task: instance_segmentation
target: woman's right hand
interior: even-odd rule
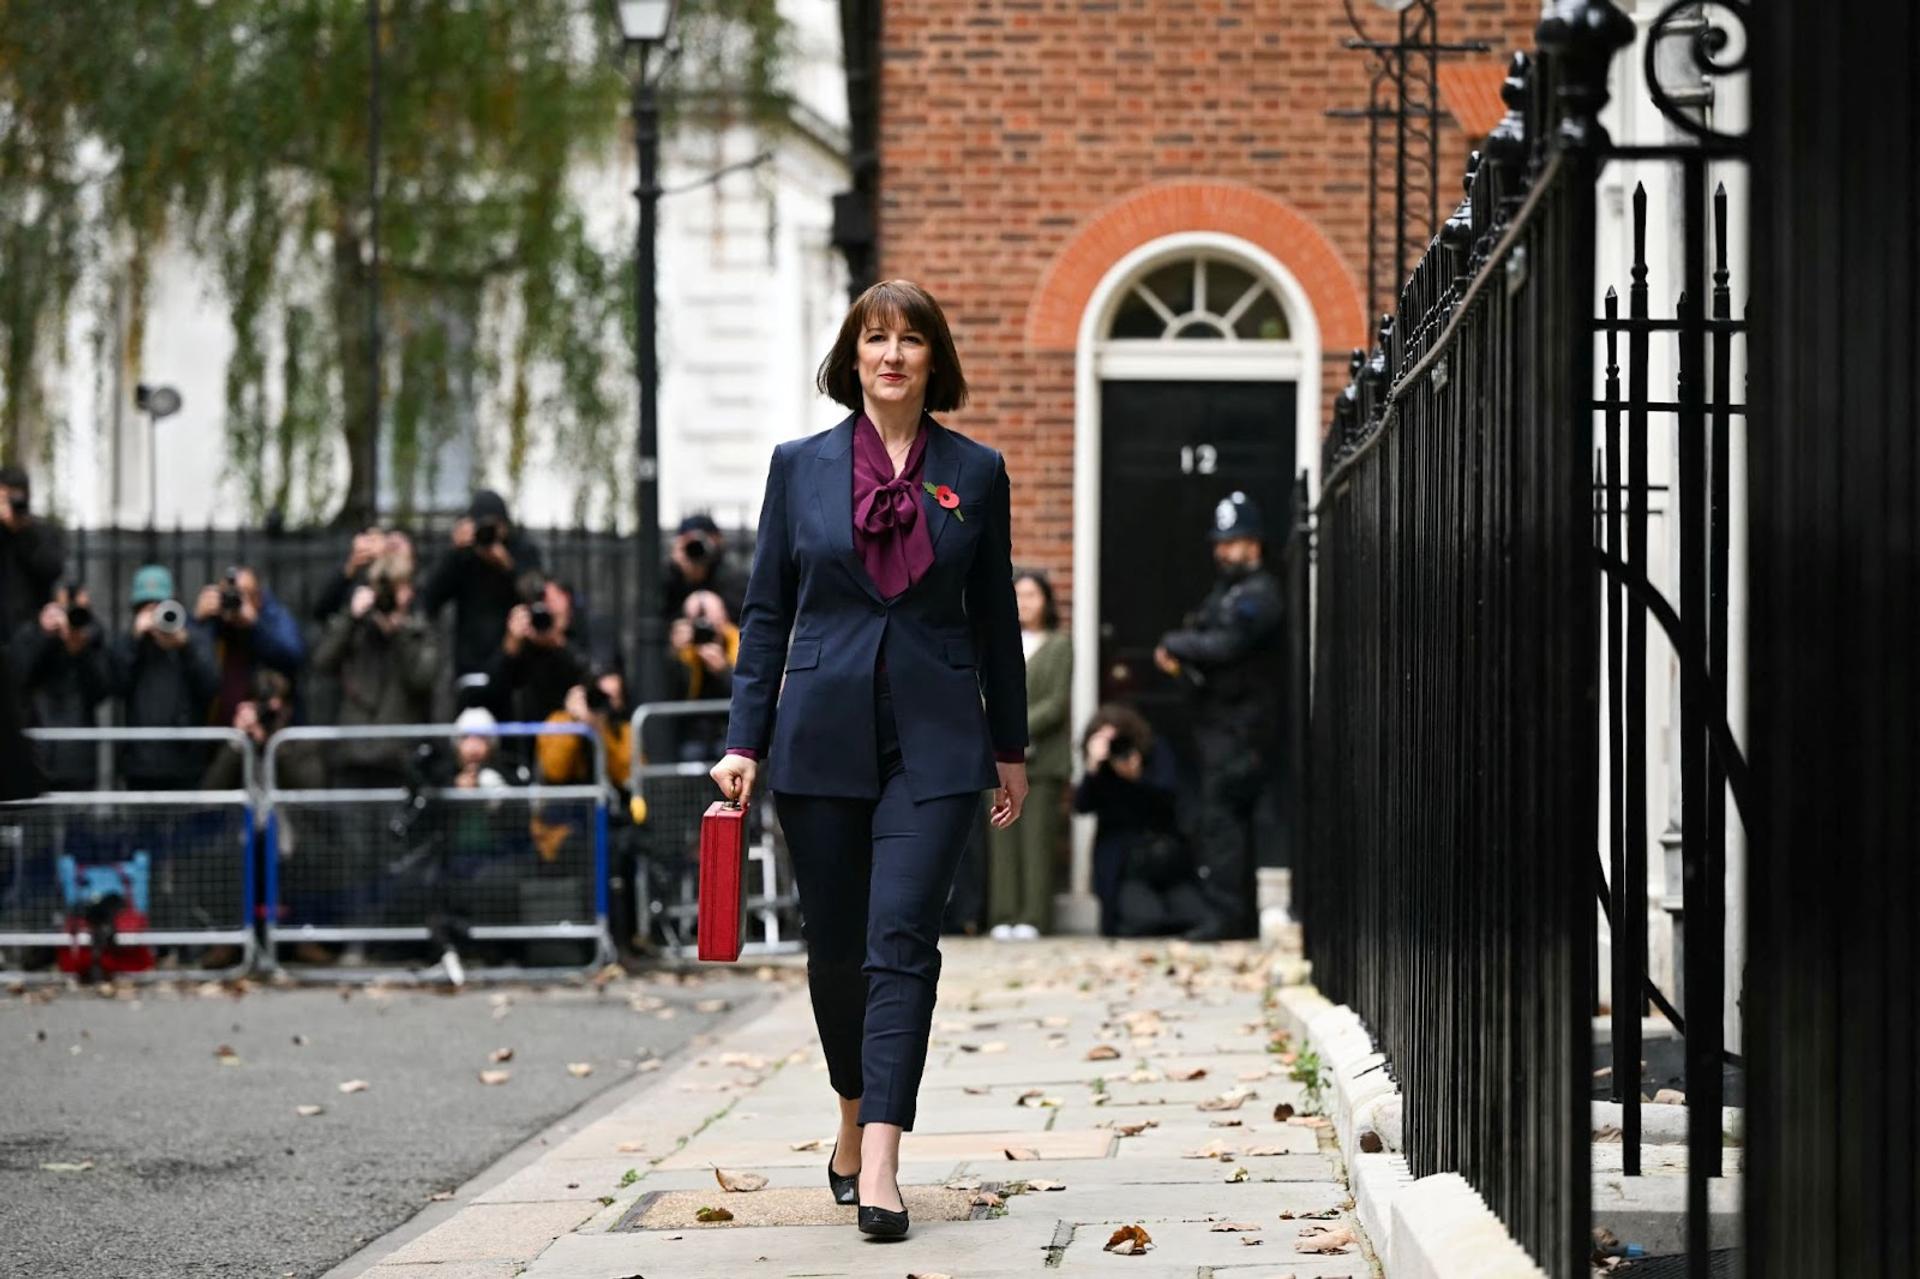
[[[1117,731],[1116,725],[1104,724],[1088,736],[1085,745],[1086,760],[1089,770],[1096,768],[1108,758],[1112,739]]]
[[[724,756],[709,772],[726,799],[744,804],[748,801],[757,778],[757,761],[739,755],[729,754]]]

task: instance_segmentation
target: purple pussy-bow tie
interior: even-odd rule
[[[860,528],[870,534],[880,535],[894,529],[905,534],[919,517],[919,500],[911,480],[905,477],[897,477],[892,480],[878,485],[863,500],[856,514]]]

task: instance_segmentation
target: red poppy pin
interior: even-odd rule
[[[933,496],[938,504],[943,508],[954,512],[955,518],[964,522],[964,514],[957,510],[961,500],[957,493],[946,485],[935,485],[930,481],[926,481],[922,483],[926,492]]]

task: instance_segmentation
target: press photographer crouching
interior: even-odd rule
[[[238,565],[227,568],[219,581],[203,587],[195,601],[194,624],[206,634],[219,680],[210,719],[213,724],[229,724],[241,703],[251,696],[257,674],[264,669],[276,670],[292,679],[305,661],[305,643],[295,618],[265,587],[254,569]]]
[[[134,612],[129,632],[119,637],[108,650],[111,693],[122,703],[122,721],[127,727],[172,729],[206,726],[208,709],[220,688],[208,635],[190,625],[187,610],[175,596],[173,576],[163,565],[146,565],[135,572],[130,598]],[[127,743],[118,764],[124,788],[132,790],[185,790],[197,786],[205,766],[205,753],[198,744],[165,740]]]
[[[669,625],[667,689],[674,700],[692,701],[730,698],[741,633],[720,596],[713,591],[701,590],[688,595],[683,605],[683,614]],[[715,757],[725,751],[726,714],[683,717],[675,721],[678,727],[677,758],[684,762]]]
[[[1207,917],[1190,852],[1180,834],[1176,814],[1177,775],[1171,752],[1137,711],[1120,703],[1102,706],[1088,725],[1082,741],[1085,769],[1073,795],[1073,811],[1097,817],[1093,854],[1093,882],[1101,910],[1101,933],[1107,936],[1150,936],[1183,932]]]
[[[29,728],[89,728],[96,725],[97,706],[109,694],[110,678],[103,634],[85,587],[62,582],[37,617],[21,626],[11,640],[10,657]],[[82,742],[40,743],[36,749],[50,790],[88,790],[97,787],[98,757],[94,744]]]

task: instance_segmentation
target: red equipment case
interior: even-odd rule
[[[704,814],[701,826],[697,926],[697,959],[704,961],[732,962],[738,960],[743,946],[746,893],[746,807],[737,801],[714,801]]]

